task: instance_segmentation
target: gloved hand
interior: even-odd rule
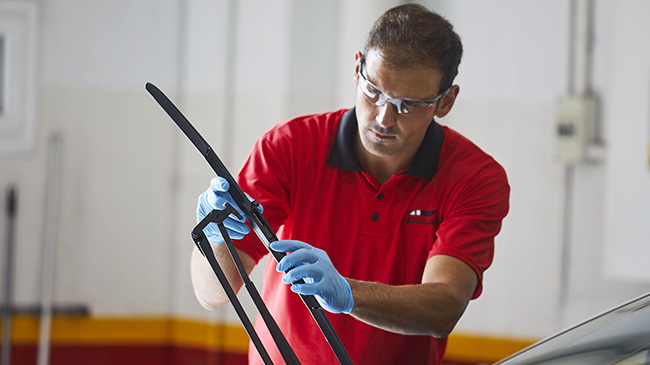
[[[240,220],[230,214],[223,223],[231,239],[240,239],[250,232],[250,228],[245,223],[246,219],[241,210],[236,204],[231,196],[228,192],[229,184],[224,178],[217,176],[211,180],[209,188],[199,196],[197,207],[197,223],[201,221],[208,213],[215,209],[223,210],[225,202],[229,203],[244,217]],[[204,230],[204,232],[209,241],[213,243],[223,243],[224,240],[216,224],[211,222]],[[259,204],[258,209],[260,213],[264,210]],[[251,201],[253,200],[246,194]]]
[[[289,252],[276,266],[277,271],[284,272],[292,268],[283,278],[283,283],[292,284],[291,291],[305,295],[313,295],[324,309],[332,313],[349,313],[354,306],[354,302],[350,286],[345,278],[340,275],[333,265],[326,252],[301,241],[289,240],[279,240],[271,243],[271,248],[276,251],[283,252]],[[293,284],[300,279],[304,279],[305,284]]]

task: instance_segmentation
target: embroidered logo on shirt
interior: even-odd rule
[[[438,210],[423,210],[418,209],[411,211],[408,215],[404,216],[401,223],[404,224],[430,225],[436,225],[440,224],[442,220],[439,216],[435,216]]]
[[[437,211],[438,210],[432,210],[434,211],[428,210],[421,210],[417,209],[419,210],[414,210],[408,214],[411,216],[430,216],[434,215]]]

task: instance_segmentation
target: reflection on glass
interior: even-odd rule
[[[644,365],[650,363],[650,293],[632,300],[560,333],[543,340],[496,364],[504,365],[523,364],[543,364],[554,365],[563,364],[592,365],[607,364],[630,365]]]

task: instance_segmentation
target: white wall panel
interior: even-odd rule
[[[0,160],[0,184],[16,183],[20,190],[16,267],[16,300],[19,305],[32,304],[39,300],[45,193],[46,141],[51,133],[58,132],[62,138],[60,197],[56,220],[58,224],[56,269],[53,275],[55,304],[73,303],[87,304],[93,313],[163,313],[167,311],[167,274],[170,237],[172,184],[171,149],[156,147],[173,145],[171,130],[159,129],[157,119],[161,114],[144,90],[145,80],[175,80],[177,72],[176,41],[178,26],[177,1],[120,1],[116,2],[49,0],[41,2],[38,89],[36,150],[32,157],[19,160]]]
[[[650,26],[645,15],[650,14],[650,4],[646,1],[616,2],[613,13],[613,46],[611,55],[610,88],[606,90],[605,97],[609,101],[606,116],[607,169],[605,236],[605,269],[608,276],[614,279],[650,283],[650,162],[649,150],[650,140],[650,49],[643,40],[650,36]]]

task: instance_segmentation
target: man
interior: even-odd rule
[[[509,188],[504,170],[489,156],[458,133],[435,122],[435,117],[443,117],[451,111],[460,89],[454,82],[463,47],[451,24],[420,5],[408,4],[390,9],[375,22],[362,53],[355,54],[354,77],[357,93],[356,108],[302,117],[280,123],[260,137],[237,178],[242,188],[263,205],[265,217],[281,238],[271,249],[289,253],[276,265],[272,259],[266,264],[262,297],[302,363],[309,364],[338,363],[297,293],[314,295],[322,305],[355,364],[441,363],[447,338],[471,300],[481,294],[483,272],[492,262],[494,239],[508,210]],[[228,302],[205,259],[195,250],[192,260],[192,277],[196,296],[204,307],[211,309]],[[233,238],[248,272],[268,252],[244,223],[232,219],[226,223]],[[198,219],[213,209],[221,209],[229,197],[225,180],[217,177],[199,198]],[[207,228],[208,237],[234,288],[242,287],[217,230]],[[283,362],[263,324],[258,320],[257,330],[275,362]],[[250,363],[261,363],[255,350],[249,351]],[[308,284],[290,284],[303,277]]]

